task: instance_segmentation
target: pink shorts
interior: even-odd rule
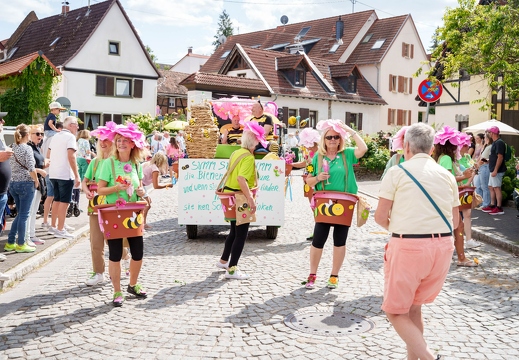
[[[384,298],[381,310],[391,314],[408,314],[411,305],[420,305],[433,302],[441,290],[451,264],[454,247],[453,236],[443,237],[410,239],[391,237],[385,248],[384,261]]]

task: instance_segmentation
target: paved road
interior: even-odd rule
[[[403,344],[380,310],[383,288],[383,248],[388,235],[370,219],[364,227],[351,229],[339,289],[329,290],[324,287],[331,265],[331,243],[325,247],[316,289],[307,291],[299,284],[308,274],[309,243],[305,239],[312,231],[312,219],[307,200],[302,197],[302,180],[294,176],[294,201],[286,201],[286,223],[276,240],[266,240],[263,228],[252,230],[239,265],[253,276],[247,281],[225,280],[222,272],[214,266],[222,250],[227,227],[202,227],[198,240],[187,240],[185,230],[177,225],[176,214],[177,191],[165,190],[152,192],[154,204],[151,214],[153,229],[145,237],[145,257],[141,280],[151,295],[145,300],[127,299],[123,307],[115,309],[110,304],[112,290],[109,284],[91,288],[83,285],[90,267],[89,245],[86,239],[80,240],[67,251],[0,296],[0,359],[55,359],[70,358],[93,359],[131,358],[164,359],[256,358],[261,359],[405,359]],[[470,253],[482,261],[480,268],[458,268],[453,264],[442,293],[433,305],[425,306],[426,338],[431,348],[449,359],[518,359],[519,325],[519,260],[508,253],[487,244]],[[359,315],[373,322],[376,326],[368,332],[342,337],[329,337],[313,335],[291,329],[282,322],[291,313],[313,310],[344,312]]]

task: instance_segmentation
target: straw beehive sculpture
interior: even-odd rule
[[[189,158],[214,158],[219,136],[219,130],[213,120],[211,107],[209,104],[191,105],[191,117],[189,121],[189,125],[185,127],[185,139],[186,147]]]

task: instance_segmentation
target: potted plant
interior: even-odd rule
[[[295,154],[293,152],[289,151],[288,151],[286,152],[285,152],[284,156],[279,159],[281,159],[285,161],[285,176],[289,176],[293,168],[293,166],[292,165],[295,158]]]

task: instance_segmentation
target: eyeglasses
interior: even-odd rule
[[[42,132],[36,132],[31,134],[34,134],[32,135],[40,136],[44,136],[44,133]]]
[[[329,136],[325,136],[325,139],[327,140],[331,140],[333,139],[338,140],[342,137],[339,135],[331,135]]]

